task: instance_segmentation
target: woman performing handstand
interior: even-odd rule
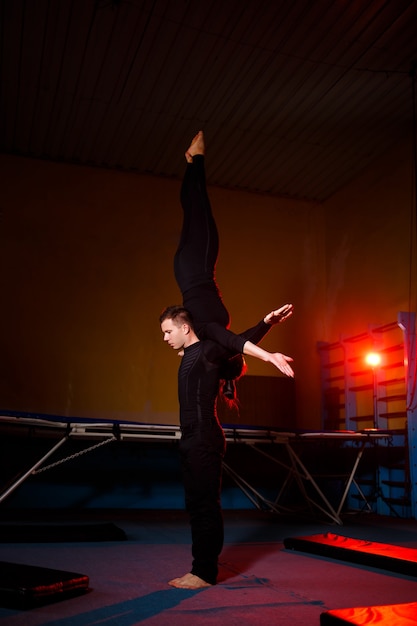
[[[205,148],[203,132],[201,130],[193,139],[186,153],[187,166],[181,190],[181,202],[183,210],[183,224],[178,248],[174,258],[174,273],[183,298],[183,306],[190,312],[196,333],[200,339],[212,339],[235,351],[234,333],[229,332],[230,316],[222,300],[215,276],[215,271],[219,248],[218,233],[206,188],[204,160]],[[240,352],[270,362],[288,376],[293,376],[294,373],[289,363],[293,359],[280,353],[270,353],[247,341]],[[270,325],[283,321],[293,314],[293,305],[287,304],[265,316],[265,322]]]
[[[225,437],[216,413],[216,403],[221,379],[225,377],[224,371],[231,358],[244,353],[271,362],[287,375],[294,376],[289,362],[293,359],[279,353],[271,354],[256,345],[273,325],[292,315],[292,305],[286,305],[270,313],[254,327],[238,335],[228,330],[229,316],[220,296],[215,280],[215,267],[218,249],[218,236],[205,186],[203,134],[199,132],[185,155],[188,163],[181,194],[184,216],[184,221],[179,247],[175,257],[175,275],[183,296],[183,306],[168,307],[161,313],[160,320],[164,340],[182,355],[178,376],[178,390],[180,409],[181,440],[179,445],[187,511],[190,517],[193,561],[191,571],[180,577],[168,581],[171,586],[184,589],[199,589],[216,584],[218,571],[218,558],[222,549],[224,536],[223,521],[220,499],[223,457],[225,452]]]

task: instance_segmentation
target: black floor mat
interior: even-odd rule
[[[9,524],[0,524],[0,543],[4,543],[69,542],[80,542],[84,541],[88,542],[101,541],[121,541],[126,540],[126,536],[123,530],[112,523],[66,524],[47,524],[43,523],[31,524]]]
[[[35,566],[0,561],[0,605],[9,608],[27,609],[64,599],[88,591],[89,577],[82,574]]]

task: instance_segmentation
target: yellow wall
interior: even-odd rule
[[[172,259],[180,231],[179,181],[0,155],[1,209],[0,251],[1,311],[0,409],[83,417],[130,419],[146,422],[178,423],[176,376],[179,359],[162,341],[157,318],[164,306],[181,300],[172,273]],[[239,331],[256,322],[268,309],[290,301],[296,306],[294,318],[272,331],[262,345],[271,350],[280,350],[295,357],[297,427],[320,428],[320,379],[317,343],[364,332],[370,324],[384,324],[395,320],[399,310],[416,310],[415,208],[410,146],[404,144],[382,158],[361,177],[321,206],[211,187],[210,194],[220,233],[221,246],[217,277],[232,318],[232,329]],[[268,365],[249,358],[249,374],[262,376],[281,375]],[[254,416],[254,423],[262,422],[262,416]]]
[[[2,304],[0,315],[1,332],[0,409],[83,417],[130,419],[145,422],[178,423],[176,374],[179,362],[177,355],[163,343],[157,317],[164,306],[181,300],[172,273],[172,259],[180,231],[179,181],[0,155],[1,215],[0,255]],[[321,207],[306,203],[212,188],[210,194],[220,233],[221,247],[217,276],[224,298],[232,316],[232,329],[239,331],[259,320],[267,311],[286,302],[294,302],[296,313],[291,320],[273,330],[262,345],[293,355],[296,374],[297,426],[320,428],[320,394],[317,343],[325,335],[323,308],[325,290],[323,217]],[[250,375],[279,375],[271,366],[249,359]]]

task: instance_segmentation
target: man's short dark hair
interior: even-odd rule
[[[188,325],[193,329],[193,324],[192,317],[189,311],[180,305],[172,305],[165,308],[160,315],[159,320],[160,323],[168,319],[172,320],[177,326],[182,326],[180,325],[184,323]]]

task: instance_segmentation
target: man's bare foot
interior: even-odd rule
[[[192,140],[190,145],[188,149],[185,154],[185,157],[188,163],[191,163],[194,155],[198,154],[205,155],[205,148],[203,131],[199,131]]]
[[[173,579],[167,583],[176,588],[184,589],[188,589],[192,590],[204,588],[212,586],[210,583],[208,583],[199,577],[191,573],[187,573],[183,577]]]

